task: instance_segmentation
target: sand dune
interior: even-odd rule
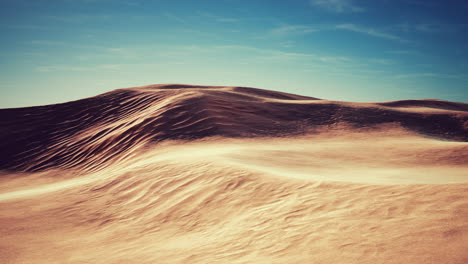
[[[121,89],[94,97],[62,104],[25,108],[0,110],[0,123],[2,127],[0,149],[1,169],[11,169],[27,171],[35,171],[51,168],[93,167],[98,168],[113,160],[117,160],[135,150],[150,144],[170,139],[195,139],[213,136],[241,137],[290,135],[296,133],[303,133],[308,129],[344,123],[352,127],[368,127],[388,123],[395,123],[404,128],[424,135],[458,141],[468,141],[468,110],[466,104],[430,100],[412,101],[402,101],[390,103],[356,103],[336,102],[283,93],[243,87],[209,87],[174,85],[154,85],[135,88]],[[436,110],[423,112],[412,110],[412,106],[424,106],[434,110],[433,105],[437,105]],[[440,113],[439,109],[447,110]]]
[[[216,87],[170,84],[121,89],[86,99],[55,105],[0,110],[0,236],[0,258],[5,263],[468,263],[468,104],[436,100],[410,100],[376,103],[339,102],[246,87]]]

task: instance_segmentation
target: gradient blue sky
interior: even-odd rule
[[[414,0],[376,0],[372,1],[344,0],[195,0],[191,1],[135,0],[1,0],[0,28],[2,39],[0,43],[0,107],[18,107],[63,102],[91,96],[118,88],[159,83],[176,83],[247,86],[288,92],[334,100],[357,101],[378,101],[432,98],[468,102],[468,1]]]

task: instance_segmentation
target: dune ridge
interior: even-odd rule
[[[79,167],[91,169],[98,169],[112,161],[116,162],[128,156],[135,150],[141,149],[150,144],[170,139],[178,139],[189,140],[214,136],[240,137],[288,135],[302,133],[306,130],[343,123],[353,127],[370,127],[387,123],[395,123],[404,128],[427,136],[458,141],[468,141],[468,108],[467,104],[433,100],[417,100],[380,103],[355,103],[331,101],[259,89],[243,87],[200,86],[177,84],[169,84],[120,89],[86,99],[61,104],[24,108],[0,110],[0,157],[2,161],[0,168],[25,171],[38,171],[50,168],[68,168]],[[414,111],[413,107],[427,107],[426,111]]]

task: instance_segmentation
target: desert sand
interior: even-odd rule
[[[120,89],[85,99],[61,104],[0,110],[0,263],[419,263],[468,263],[468,104],[436,100],[409,100],[369,103],[340,102],[246,87],[221,87],[168,84]]]

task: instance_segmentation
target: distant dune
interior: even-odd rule
[[[409,100],[369,103],[340,102],[247,87],[202,86],[178,84],[165,84],[119,89],[93,97],[61,104],[0,110],[0,258],[2,263],[446,263],[468,263],[468,104],[436,100]]]

